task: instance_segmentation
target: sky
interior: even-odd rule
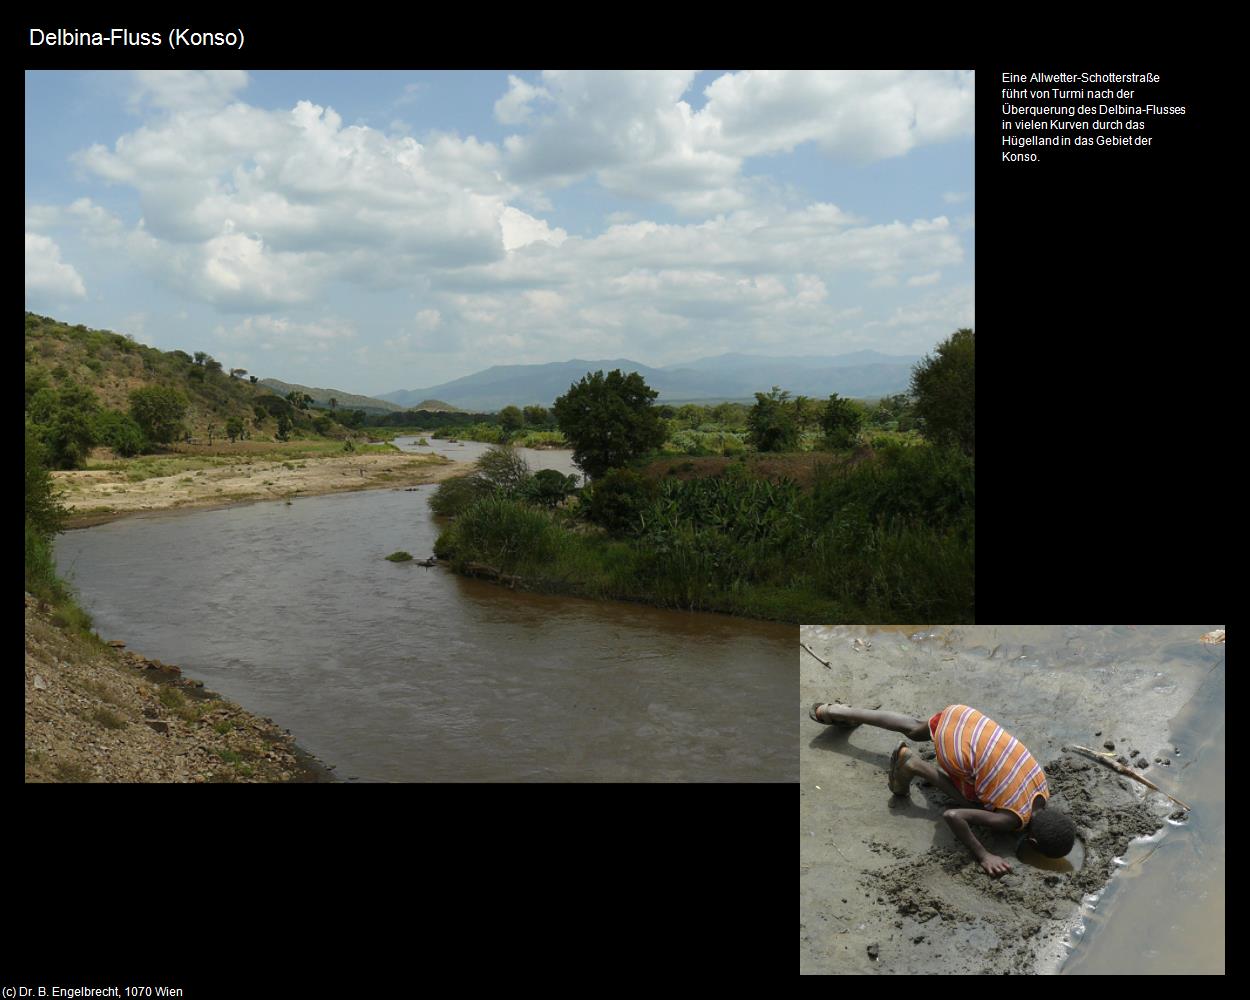
[[[973,73],[969,71],[521,71],[351,72],[138,71],[27,72],[25,79],[25,309],[72,323],[113,330],[164,350],[206,351],[227,366],[290,382],[368,394],[431,386],[495,365],[622,357],[656,367],[731,352],[776,356],[848,353],[925,354],[957,328],[974,325]]]

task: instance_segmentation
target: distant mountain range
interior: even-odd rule
[[[306,393],[313,399],[316,406],[328,408],[330,399],[335,398],[337,407],[347,409],[359,409],[371,414],[403,411],[407,409],[423,409],[431,411],[455,411],[459,408],[433,398],[421,398],[413,407],[404,406],[382,399],[350,393],[339,389],[312,387],[291,383],[287,383],[277,379],[268,378],[260,380],[260,384],[268,387],[284,397],[294,390]]]
[[[497,366],[435,386],[386,393],[377,397],[405,409],[433,396],[465,410],[494,411],[511,404],[548,406],[588,372],[617,370],[639,372],[649,386],[659,392],[658,402],[682,402],[752,400],[755,392],[767,392],[774,385],[808,397],[826,397],[833,393],[848,397],[875,397],[907,391],[913,366],[922,359],[918,356],[891,356],[868,350],[841,355],[776,357],[731,353],[656,369],[628,359],[580,360],[544,364]]]

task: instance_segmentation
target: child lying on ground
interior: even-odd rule
[[[972,832],[970,825],[982,825],[1001,832],[1027,832],[1029,842],[1041,853],[1052,858],[1067,856],[1075,840],[1075,825],[1064,812],[1045,808],[1050,794],[1042,768],[1022,744],[984,714],[965,705],[949,705],[926,722],[907,715],[820,703],[813,705],[810,715],[815,722],[850,729],[864,723],[902,733],[915,741],[934,740],[939,769],[921,759],[902,742],[892,753],[887,785],[895,795],[906,795],[913,777],[922,777],[955,799],[982,807],[947,809],[942,815],[956,836],[963,842],[988,874],[995,878],[1012,870],[1007,861],[988,852]]]

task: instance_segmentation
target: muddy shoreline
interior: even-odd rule
[[[1107,883],[1132,840],[1164,829],[1178,808],[1163,796],[1063,747],[1077,744],[1099,748],[1109,740],[1126,759],[1145,759],[1144,776],[1176,795],[1184,750],[1169,743],[1168,722],[1196,690],[1202,670],[1191,669],[1180,643],[1174,661],[1152,662],[1149,653],[1154,637],[1127,632],[1122,640],[1099,627],[989,626],[871,633],[860,627],[802,627],[802,638],[830,667],[801,653],[800,754],[800,972],[811,974],[1054,973],[1065,959],[1085,908]],[[838,700],[926,717],[949,703],[971,703],[991,715],[1028,746],[1046,770],[1054,805],[1073,817],[1086,853],[1078,871],[1064,861],[1049,869],[1025,863],[1016,855],[1017,836],[981,835],[985,847],[1008,860],[1014,871],[997,880],[990,879],[939,819],[952,803],[937,789],[915,781],[906,797],[893,797],[886,786],[887,757],[901,737],[867,725],[851,731],[818,725],[806,716],[812,702]],[[932,758],[932,743],[907,743]],[[1204,627],[1191,630],[1194,649]],[[852,645],[863,636],[870,649]]]

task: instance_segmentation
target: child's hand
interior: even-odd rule
[[[988,854],[980,861],[981,866],[987,873],[993,877],[998,877],[1004,874],[1011,872],[1012,868],[1006,860],[996,855]]]

